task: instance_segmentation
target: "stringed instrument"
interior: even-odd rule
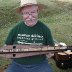
[[[31,56],[44,54],[48,54],[50,51],[50,53],[61,52],[68,50],[72,50],[72,46],[53,46],[55,47],[51,46],[47,46],[49,45],[44,46],[36,45],[6,45],[8,46],[4,46],[0,48],[0,56],[7,58],[15,58],[26,57]]]
[[[71,50],[67,50],[67,51],[55,53],[55,59],[57,67],[64,69],[72,68],[72,51]]]

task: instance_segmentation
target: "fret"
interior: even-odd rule
[[[38,45],[40,46],[36,45],[7,45],[9,46],[5,46],[1,47],[0,52],[0,56],[8,58],[15,58],[24,57],[37,55],[44,54],[48,54],[49,52],[52,53],[56,52],[60,52],[70,49],[68,50],[72,50],[72,46],[53,46],[55,47],[51,46],[42,46]]]

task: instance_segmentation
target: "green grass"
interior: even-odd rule
[[[72,45],[72,24],[71,26],[72,22],[71,20],[72,18],[70,13],[67,13],[63,12],[65,13],[56,14],[52,16],[48,16],[44,18],[41,18],[41,20],[47,24],[50,28],[52,31],[53,36],[56,40],[60,42],[64,42],[68,45]]]
[[[58,41],[60,42],[64,42],[68,45],[72,45],[72,3],[60,2],[59,2],[56,0],[44,0],[46,1],[42,0],[38,0],[38,1],[47,5],[48,7],[48,8],[39,13],[39,20],[40,20],[46,24],[48,26],[49,26],[52,32],[53,37]],[[0,47],[3,45],[6,38],[11,28],[21,19],[20,15],[16,13],[14,8],[19,5],[19,0],[0,0]],[[53,59],[49,59],[49,63],[50,63],[54,71],[55,72],[72,72],[72,69],[64,70],[62,70],[56,67],[55,62]],[[9,62],[6,62],[9,60],[0,57],[0,69],[4,69],[5,67]]]

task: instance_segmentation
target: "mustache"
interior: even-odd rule
[[[35,20],[37,18],[32,18],[30,19],[25,19],[29,21],[31,20]]]

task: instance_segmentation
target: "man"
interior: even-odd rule
[[[30,44],[45,45],[49,45],[54,46],[54,44],[51,34],[50,29],[48,27],[38,20],[38,13],[40,9],[41,5],[40,7],[41,4],[37,4],[37,1],[35,0],[21,0],[21,6],[17,8],[17,10],[22,16],[23,17],[23,21],[19,22],[10,32],[5,42],[6,46],[7,45],[22,44],[20,45],[25,44],[27,44],[32,45]],[[48,61],[45,54],[41,54],[43,55],[38,55],[26,57],[18,58],[13,59],[12,63],[8,68],[6,71],[7,72],[52,72],[52,70],[49,64],[48,65]]]

